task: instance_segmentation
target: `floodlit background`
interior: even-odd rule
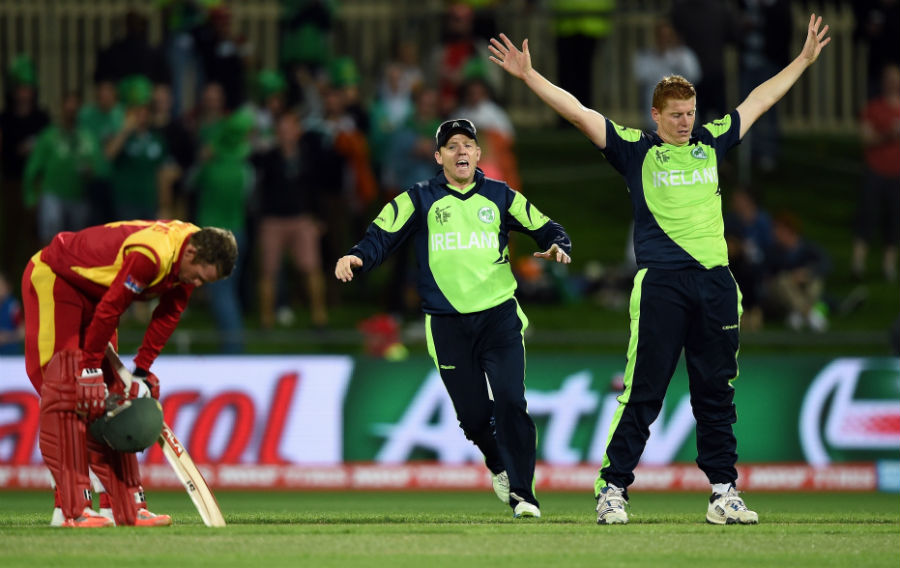
[[[873,158],[862,142],[864,108],[893,84],[881,74],[900,58],[897,2],[560,1],[252,0],[243,1],[1,0],[0,10],[0,87],[5,95],[0,116],[0,334],[0,487],[46,488],[48,478],[36,446],[38,401],[24,373],[16,331],[19,279],[26,260],[56,231],[133,216],[178,218],[229,227],[240,236],[242,265],[234,278],[237,310],[222,309],[220,291],[200,289],[158,364],[166,416],[215,487],[346,488],[487,488],[489,482],[473,447],[463,438],[425,348],[411,255],[402,250],[379,269],[344,286],[333,277],[334,262],[357,240],[385,201],[437,170],[432,161],[434,127],[444,118],[465,115],[476,120],[487,174],[506,180],[570,232],[574,244],[571,266],[535,263],[530,239],[514,238],[511,251],[522,306],[528,317],[528,399],[540,432],[538,488],[590,491],[625,364],[628,296],[635,268],[630,253],[630,202],[622,180],[594,146],[486,59],[486,39],[503,31],[518,44],[527,36],[535,68],[619,124],[648,128],[647,88],[661,66],[687,75],[698,85],[698,121],[721,117],[800,51],[810,11],[824,16],[833,40],[813,66],[720,167],[720,177],[733,270],[745,294],[737,427],[744,489],[900,489],[900,380],[896,241],[888,229],[900,213],[894,206],[900,180],[890,177],[885,199],[860,212]],[[266,220],[260,156],[275,144],[274,115],[291,108],[321,144],[314,183],[297,188],[314,203],[307,211],[321,232],[312,269],[298,270],[288,250],[277,275],[262,275],[260,228]],[[657,489],[700,489],[685,372],[679,367],[635,485]],[[69,190],[55,198],[34,151],[46,125],[75,125],[100,145],[121,129],[126,115],[146,114],[146,157],[70,164],[61,176]],[[816,279],[812,310],[801,312],[779,301],[767,252],[773,242],[794,236],[812,244]],[[121,352],[135,353],[150,311],[136,305],[121,322]],[[147,452],[148,486],[175,486],[159,455]],[[775,224],[773,232],[747,230],[740,221],[757,207]],[[876,123],[886,131],[896,145],[898,124]],[[220,192],[237,177],[244,183],[231,195]],[[896,152],[879,163],[890,171],[900,159]]]

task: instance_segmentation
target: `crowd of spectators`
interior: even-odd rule
[[[241,261],[231,278],[203,291],[220,332],[223,352],[242,352],[246,313],[256,314],[262,330],[293,320],[295,307],[305,305],[312,328],[328,326],[329,308],[340,301],[334,280],[324,276],[330,262],[344,253],[383,203],[434,172],[434,133],[441,120],[465,115],[478,125],[484,172],[523,190],[516,159],[514,127],[498,98],[500,85],[495,66],[488,64],[486,43],[495,26],[489,10],[463,1],[448,2],[441,38],[427,51],[406,36],[398,38],[373,92],[364,92],[355,61],[330,50],[338,6],[334,0],[284,1],[280,17],[279,67],[260,70],[251,44],[237,32],[229,9],[220,2],[162,0],[164,39],[159,46],[148,41],[148,17],[137,11],[127,13],[121,37],[97,53],[91,90],[66,92],[60,109],[39,108],[36,66],[27,53],[15,57],[5,69],[7,90],[0,118],[3,213],[0,270],[14,281],[30,255],[60,231],[132,218],[175,218],[232,229],[238,240]],[[706,119],[725,113],[721,56],[725,43],[743,36],[741,71],[749,84],[782,65],[791,33],[787,0],[724,2],[674,0],[670,16],[657,22],[653,44],[636,54],[633,72],[642,85],[653,85],[664,74],[679,73],[696,82]],[[790,269],[800,237],[798,220],[790,215],[753,222],[757,207],[749,193],[737,192],[728,235],[733,265],[751,315],[766,301],[785,314],[792,326],[822,330],[827,324],[815,315],[827,262],[820,258],[802,288],[810,293],[802,299],[776,272]],[[579,53],[572,61],[591,60],[608,35],[616,2],[606,1],[588,18],[578,2],[554,1],[560,54]],[[417,307],[409,276],[409,252],[399,251],[381,301],[388,313],[416,313]],[[860,3],[861,36],[888,43],[883,31],[895,25],[877,17],[884,12],[896,13],[896,2]],[[753,143],[754,157],[763,165],[773,163],[777,152],[777,114]],[[561,85],[579,92],[592,104],[590,73],[567,64],[558,69]],[[863,259],[869,234],[858,232],[858,259]],[[897,266],[885,256],[884,269],[893,278]],[[886,134],[896,145],[896,126]],[[896,94],[887,93],[887,103],[895,104]]]
[[[237,238],[241,261],[230,278],[202,290],[220,332],[222,352],[237,353],[244,349],[245,314],[259,314],[258,326],[265,330],[293,320],[296,305],[307,306],[310,327],[328,326],[328,307],[339,301],[335,287],[324,277],[327,260],[341,256],[382,204],[417,181],[434,175],[434,132],[441,121],[450,115],[475,114],[484,136],[485,162],[500,178],[518,180],[511,122],[495,100],[496,78],[486,64],[486,38],[474,35],[475,11],[463,2],[449,6],[442,39],[430,53],[421,54],[415,42],[399,40],[374,94],[364,93],[354,60],[330,52],[328,38],[338,7],[334,1],[310,0],[286,5],[282,14],[280,67],[256,69],[251,45],[235,31],[229,9],[221,3],[163,2],[166,33],[161,46],[148,41],[148,18],[135,10],[126,14],[122,36],[98,52],[88,101],[75,91],[66,94],[61,108],[51,112],[38,106],[35,61],[21,54],[6,71],[10,87],[0,119],[4,205],[2,270],[15,276],[31,255],[59,232],[124,219],[176,218],[231,230]],[[392,312],[415,312],[405,255],[398,255],[392,281],[382,302]]]
[[[760,330],[765,320],[783,320],[789,328],[798,331],[806,329],[816,332],[823,332],[827,330],[829,310],[825,301],[825,278],[831,270],[831,261],[824,249],[804,235],[800,218],[790,211],[779,211],[774,217],[761,207],[752,191],[747,188],[739,188],[732,192],[725,220],[725,232],[729,258],[729,265],[742,291],[743,325],[746,330]]]

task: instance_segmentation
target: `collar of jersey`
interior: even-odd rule
[[[447,188],[459,194],[464,194],[468,192],[476,186],[476,182],[472,181],[470,184],[463,188],[458,188],[454,186],[449,183],[445,184]]]
[[[677,146],[666,142],[655,132],[651,132],[655,139],[654,141],[654,145],[659,146],[670,146],[674,148],[680,148],[686,146],[696,145],[700,143],[700,138],[692,132],[692,134],[687,144],[681,146]]]
[[[472,195],[477,193],[485,178],[483,171],[476,167],[475,175],[472,183],[461,190],[450,186],[449,182],[441,169],[438,175],[431,182],[445,189],[451,194],[463,200],[467,199]]]

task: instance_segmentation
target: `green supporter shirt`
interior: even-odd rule
[[[86,129],[63,130],[56,126],[50,126],[40,134],[25,167],[23,188],[25,203],[30,207],[36,204],[40,193],[51,194],[70,201],[76,201],[84,198],[85,183],[97,168],[102,158],[102,153],[95,138]]]
[[[101,150],[101,154],[96,173],[97,177],[109,177],[111,170],[111,165],[102,153],[102,149],[108,141],[112,137],[121,129],[124,123],[125,113],[124,108],[117,104],[110,111],[105,111],[93,104],[87,104],[79,112],[77,122],[79,127],[88,131],[97,140]]]
[[[418,267],[418,289],[425,313],[438,314],[472,313],[492,308],[513,297],[517,285],[509,264],[508,242],[509,231],[514,230],[530,235],[542,250],[548,250],[552,244],[557,244],[568,253],[571,249],[570,240],[563,228],[533,207],[522,194],[514,191],[503,182],[487,178],[477,169],[474,184],[461,190],[449,186],[443,172],[431,179],[417,184],[388,203],[369,227],[364,238],[348,252],[363,259],[363,272],[376,267],[407,238],[413,238]]]
[[[199,166],[189,182],[190,187],[197,192],[197,218],[200,225],[222,227],[237,232],[243,231],[245,226],[247,201],[254,181],[248,158],[250,152],[249,135],[253,125],[254,114],[247,106],[224,118],[204,125],[201,129],[200,136],[202,143],[211,151],[211,157]]]
[[[723,118],[695,128],[688,143],[682,146],[675,146],[664,142],[656,133],[621,126],[607,119],[607,144],[603,152],[610,163],[625,179],[631,197],[635,224],[634,233],[634,247],[638,267],[673,269],[692,267],[711,268],[728,264],[718,173],[718,164],[728,150],[739,143],[740,117],[736,110]]]
[[[226,158],[212,158],[200,166],[190,183],[192,189],[197,192],[197,223],[201,226],[215,226],[239,232],[244,230],[247,216],[247,202],[253,182],[252,170],[244,159]]]
[[[158,170],[169,160],[165,140],[154,130],[146,130],[131,134],[114,160],[111,180],[116,204],[142,208],[154,212],[158,205]]]

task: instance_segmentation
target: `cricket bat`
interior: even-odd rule
[[[217,502],[201,473],[170,427],[163,421],[162,429],[158,442],[166,458],[194,504],[206,526],[215,527],[222,527],[226,525],[225,521]],[[129,391],[134,378],[132,374],[124,365],[111,344],[107,346],[106,354],[107,358],[125,385],[125,392]]]

